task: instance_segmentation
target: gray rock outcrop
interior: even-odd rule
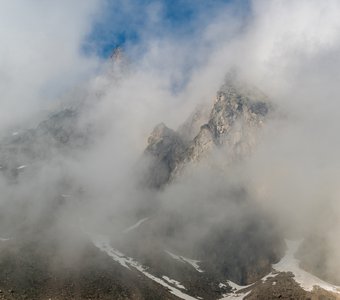
[[[229,79],[220,89],[217,93],[214,103],[209,114],[206,106],[200,106],[196,110],[183,125],[179,127],[178,131],[171,130],[163,124],[157,125],[148,140],[148,145],[145,151],[146,155],[151,159],[148,178],[148,185],[158,188],[175,178],[187,164],[197,162],[209,156],[215,150],[222,151],[223,157],[226,164],[236,160],[241,160],[249,155],[255,147],[257,140],[258,131],[262,127],[272,108],[267,97],[257,89],[248,87],[242,83]]]

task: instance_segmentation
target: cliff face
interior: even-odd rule
[[[163,124],[157,125],[149,137],[145,154],[151,162],[147,174],[147,185],[156,189],[165,186],[174,180],[181,182],[180,178],[186,167],[206,161],[215,171],[221,169],[227,171],[231,165],[246,159],[255,148],[258,136],[268,117],[273,109],[267,97],[257,89],[251,88],[235,80],[228,79],[220,88],[211,107],[199,106],[177,131],[168,128]],[[191,202],[191,206],[200,205],[199,201],[205,202],[205,208],[198,216],[194,216],[194,210],[184,213],[188,195],[183,195],[181,212],[177,213],[176,217],[172,218],[170,212],[164,211],[158,212],[162,217],[160,222],[164,228],[171,228],[165,232],[180,232],[192,223],[200,229],[201,233],[194,247],[199,259],[204,262],[204,267],[215,276],[227,277],[236,282],[246,284],[256,281],[271,270],[271,264],[281,257],[284,245],[280,236],[271,224],[271,220],[260,211],[253,202],[245,186],[237,186],[223,192],[220,196],[221,203],[217,204],[213,196]],[[221,217],[217,223],[210,228],[204,227],[204,222],[209,219],[209,210],[213,210],[215,205],[220,207]],[[181,216],[182,223],[178,221],[177,216]],[[229,213],[230,208],[234,210],[234,214]],[[213,178],[221,173],[213,173]]]
[[[175,169],[183,160],[185,156],[186,144],[178,133],[167,127],[162,123],[156,126],[148,139],[148,145],[145,152],[151,159],[150,170],[146,180],[147,185],[149,185],[158,188],[168,182],[172,173]]]
[[[271,106],[266,96],[256,89],[252,89],[232,80],[228,80],[220,89],[217,94],[214,102],[209,114],[209,109],[205,106],[198,107],[185,123],[179,127],[178,131],[171,130],[163,124],[157,125],[148,140],[148,145],[145,152],[152,160],[149,176],[149,185],[159,187],[170,181],[188,164],[193,162],[197,162],[210,155],[212,151],[217,150],[223,152],[225,164],[242,159],[249,155],[256,145],[257,135],[259,130],[263,125],[267,117],[271,110]],[[159,174],[154,174],[157,172],[162,172]],[[154,183],[151,178],[155,178]]]

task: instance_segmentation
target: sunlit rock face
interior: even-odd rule
[[[229,78],[217,93],[214,103],[210,109],[205,105],[199,106],[188,119],[179,127],[178,131],[171,130],[163,124],[157,125],[148,140],[148,145],[146,151],[152,161],[149,178],[155,178],[156,182],[148,181],[151,186],[159,187],[175,177],[188,163],[197,162],[204,158],[209,157],[213,151],[220,151],[226,165],[234,161],[241,160],[249,156],[256,145],[259,131],[264,124],[272,108],[267,96],[255,88],[251,88],[244,84]],[[156,170],[161,173],[152,175]]]
[[[220,145],[228,144],[228,146],[235,155],[243,155],[249,153],[253,147],[255,143],[254,131],[261,127],[269,110],[269,106],[264,95],[257,95],[257,91],[253,91],[239,87],[233,84],[227,84],[222,87],[218,93],[208,122],[209,128],[213,134],[215,140],[215,144]]]

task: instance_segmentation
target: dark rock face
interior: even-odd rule
[[[200,246],[206,265],[205,267],[213,273],[218,275],[222,278],[227,278],[242,285],[246,285],[255,282],[260,278],[271,271],[271,265],[279,260],[284,255],[284,243],[278,234],[268,220],[264,220],[261,222],[257,219],[262,217],[259,213],[258,215],[249,216],[242,222],[235,223],[235,226],[225,226],[215,227],[211,229],[210,233]]]
[[[151,186],[158,188],[168,182],[173,171],[183,158],[185,150],[185,144],[179,135],[179,134],[165,126],[163,122],[155,127],[153,131],[148,140],[148,145],[145,151],[146,155],[151,156],[151,164],[150,169],[149,176],[147,176],[146,183]]]
[[[191,141],[196,137],[199,132],[201,128],[202,124],[206,124],[208,122],[211,109],[211,107],[205,104],[199,104],[194,111],[184,123],[179,127],[177,131],[180,135],[183,140],[187,142]]]

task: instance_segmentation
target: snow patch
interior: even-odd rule
[[[2,242],[10,240],[10,238],[4,238],[0,237],[0,241]]]
[[[125,256],[124,254],[117,250],[111,247],[110,243],[108,238],[104,236],[96,236],[91,238],[95,246],[101,250],[106,253],[115,261],[119,263],[124,267],[128,268],[132,267],[134,268],[150,279],[163,286],[168,289],[170,293],[182,299],[187,300],[196,300],[198,299],[184,293],[178,289],[170,285],[162,279],[158,278],[151,274],[146,271],[146,268],[130,257]],[[186,289],[182,285],[183,288]],[[170,280],[172,279],[167,278]]]
[[[295,255],[302,241],[303,240],[296,241],[286,240],[287,250],[285,255],[278,263],[273,265],[274,269],[281,272],[291,272],[294,274],[294,278],[297,283],[299,283],[302,288],[307,291],[312,291],[314,286],[318,286],[323,289],[332,292],[336,293],[340,293],[340,287],[326,282],[315,276],[301,269],[299,265],[300,261],[294,257]]]
[[[164,251],[168,254],[173,258],[184,263],[188,263],[189,264],[199,272],[204,272],[200,267],[198,263],[200,263],[200,261],[199,260],[195,260],[183,257],[183,256],[176,255],[168,251]]]
[[[126,233],[129,232],[137,228],[143,223],[149,219],[150,218],[144,218],[140,220],[135,224],[127,228],[122,232]]]
[[[219,299],[221,300],[241,300],[243,299],[251,293],[251,291],[249,291],[245,293],[229,294],[227,294],[223,296],[224,297]]]
[[[200,262],[199,260],[195,260],[183,257],[184,256],[181,256],[182,260],[186,262],[196,269],[199,272],[205,272],[199,267],[198,263]]]
[[[168,282],[174,285],[178,288],[182,289],[186,289],[181,283],[173,279],[170,279],[170,278],[166,276],[162,276],[162,278],[166,280]]]
[[[249,287],[253,285],[253,284],[248,285],[244,286],[239,285],[229,280],[227,280],[227,284],[231,287],[233,292],[238,292],[236,291],[242,290]]]
[[[229,280],[227,280],[226,283],[232,288],[232,292],[230,293],[224,294],[222,298],[219,300],[233,300],[244,299],[247,295],[251,293],[251,290],[246,292],[242,292],[242,290],[246,289],[252,286],[253,284],[248,285],[244,286],[239,285]],[[219,285],[220,288],[225,287],[228,285],[221,283]]]
[[[26,165],[21,165],[19,166],[15,169],[19,170],[23,169],[27,167]]]
[[[268,281],[266,280],[271,277],[275,277],[279,274],[278,273],[274,273],[272,272],[268,274],[261,279],[262,282]]]
[[[109,241],[106,237],[102,236],[97,236],[91,240],[93,241],[93,242],[95,246],[108,255],[115,261],[122,265],[124,267],[130,269],[128,265],[129,258],[126,258],[122,253],[115,249],[111,247]]]

